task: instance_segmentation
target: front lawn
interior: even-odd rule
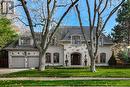
[[[49,68],[44,71],[30,70],[17,72],[9,74],[0,75],[0,77],[121,77],[130,78],[130,69],[128,68],[124,69],[110,68],[97,68],[97,72],[93,73],[88,71],[90,70],[83,68],[77,68],[79,69],[75,68],[60,68],[56,69],[52,68]]]
[[[66,81],[68,80],[56,81],[29,81],[25,80],[27,81],[0,81],[0,87],[8,87],[6,86],[10,87],[23,86],[130,86],[130,80],[124,80],[126,81],[119,80],[115,80],[111,81],[113,80],[106,81],[108,80],[102,81],[104,80],[70,80]]]

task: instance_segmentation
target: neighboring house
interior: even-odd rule
[[[46,57],[46,65],[49,66],[59,66],[61,65],[66,66],[65,60],[66,61],[68,62],[67,66],[85,66],[85,59],[86,61],[86,65],[89,66],[90,64],[90,59],[87,48],[84,42],[84,39],[82,35],[80,27],[76,26],[68,26],[63,27],[60,27],[58,32],[55,34],[49,47],[47,51],[46,52],[45,59]],[[31,36],[29,33],[25,33],[25,35],[21,35],[19,39],[13,43],[9,45],[6,49],[8,52],[9,69],[10,68],[23,68],[38,67],[39,60],[38,55],[39,57],[39,53],[38,50],[34,47],[33,40]],[[111,38],[109,38],[102,34],[101,38],[100,36],[99,46],[100,44],[99,48],[98,55],[96,59],[96,65],[101,66],[106,66],[108,65],[108,61],[112,53],[111,51],[111,47],[113,44],[111,40]],[[89,37],[89,27],[85,26],[87,27],[84,27],[86,35],[86,37]],[[35,33],[38,43],[40,43],[40,33]],[[51,31],[50,32],[51,34]],[[95,35],[95,32],[94,33]]]

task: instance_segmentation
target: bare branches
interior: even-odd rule
[[[106,0],[104,8],[103,8],[99,14],[100,15],[104,12],[107,7],[108,3],[108,0]]]
[[[123,3],[125,0],[122,0],[120,4],[119,4],[114,8],[113,9],[110,13],[106,19],[100,32],[99,33],[100,36],[105,27],[107,23],[111,17],[118,9]],[[101,14],[101,13],[100,12],[100,14]]]
[[[52,0],[48,0],[47,3],[47,9],[48,15],[46,24],[45,31],[43,26],[42,35],[42,42],[41,43],[42,49],[46,48],[46,44],[45,46],[46,43],[46,41],[49,31],[49,29],[51,22],[52,17],[54,12],[56,8],[56,2],[58,1],[54,0],[52,10],[50,10],[49,6]],[[43,35],[43,33],[44,33],[44,34]]]
[[[58,1],[54,0],[53,6],[51,11],[51,15],[50,15],[52,18],[52,14],[53,15],[56,8],[56,4],[57,2]]]
[[[30,14],[26,5],[25,0],[20,0],[22,4],[22,6],[24,10],[27,17],[27,18],[29,25],[32,36],[32,37],[34,41],[35,46],[39,49],[41,49],[39,45],[37,44],[35,36],[34,31],[32,20]]]
[[[25,23],[23,20],[18,17],[15,17],[15,19],[17,19],[25,25],[25,26],[29,26],[29,24]],[[33,27],[42,26],[44,26],[44,24],[38,23],[33,23]],[[13,17],[13,19],[14,19],[14,18]]]
[[[99,11],[101,5],[103,1],[104,0],[99,0],[99,3],[97,7],[97,11]]]
[[[56,5],[56,7],[66,7],[71,4],[62,4],[60,5]]]
[[[93,28],[95,23],[97,11],[96,6],[97,8],[96,2],[97,4],[96,0],[94,0],[94,15],[92,23],[92,30]]]
[[[92,27],[91,20],[91,15],[90,6],[88,0],[86,0],[87,7],[89,19],[89,21],[90,29]]]
[[[39,13],[37,13],[37,10],[35,10],[36,14],[37,15],[32,15],[30,12],[27,6],[26,5],[25,0],[20,0],[20,1],[22,4],[22,6],[27,17],[28,23],[31,31],[32,37],[34,41],[34,43],[39,51],[40,55],[39,53],[39,70],[42,70],[42,67],[45,68],[45,61],[44,61],[45,59],[43,58],[48,47],[51,42],[51,38],[52,39],[54,35],[61,23],[64,18],[71,9],[79,0],[76,0],[72,3],[70,5],[67,9],[60,18],[58,22],[56,24],[53,31],[53,27],[52,29],[51,27],[52,31],[49,37],[49,41],[47,42],[48,35],[50,30],[48,29],[52,26],[50,25],[54,23],[51,22],[54,21],[54,22],[56,21],[52,19],[54,19],[53,16],[55,16],[56,13],[55,12],[56,7],[58,6],[57,4],[57,0],[47,0],[46,5],[47,6],[42,6],[46,9],[41,8],[43,9],[39,10],[43,12],[43,17],[43,18],[41,17],[42,15]],[[34,27],[35,22],[36,22],[37,25],[37,21],[36,21],[34,22],[32,21],[37,18],[35,18],[35,17],[39,16],[43,19],[42,20],[44,21],[40,21],[41,22],[40,24],[43,24],[42,28],[41,26],[42,30],[41,41],[40,46],[36,41]],[[34,16],[34,17],[34,19],[33,18],[32,16]],[[39,21],[38,21],[38,25],[39,23]]]
[[[78,10],[78,5],[76,5],[76,9],[78,16],[78,18],[81,30],[86,44],[88,49],[89,54],[91,61],[91,71],[93,72],[97,71],[95,69],[95,59],[96,59],[99,46],[99,40],[100,36],[102,33],[108,21],[114,13],[115,13],[125,0],[122,0],[119,4],[118,3],[116,7],[113,7],[109,14],[107,18],[106,18],[104,23],[101,23],[101,19],[107,8],[110,0],[93,0],[94,1],[92,5],[91,3],[92,6],[90,6],[90,4],[88,0],[86,0],[86,2],[87,10],[86,8],[88,15],[90,30],[89,38],[90,42],[89,44],[88,42],[88,38],[86,38],[85,32],[82,25],[81,15],[79,9]],[[97,25],[96,30],[94,28],[95,24]],[[95,33],[94,35],[94,31],[96,31]],[[93,16],[91,14],[92,12]],[[103,2],[105,1],[105,3]],[[101,25],[102,24],[104,25]]]
[[[54,35],[55,33],[58,29],[58,28],[60,25],[62,21],[67,14],[70,10],[79,0],[75,0],[67,9],[61,17],[57,23],[56,27],[55,27],[53,32],[52,32],[50,36],[49,41],[46,46],[46,48],[47,48],[51,41],[51,39]]]
[[[80,26],[84,39],[87,46],[88,48],[89,46],[88,41],[85,35],[85,30],[83,28],[82,21],[80,15],[81,17],[80,12],[78,8],[78,5],[75,6],[78,17],[78,19]]]
[[[52,38],[54,34],[57,30],[60,24],[63,19],[67,14],[70,10],[79,0],[75,0],[68,8],[65,12],[61,17],[59,21],[58,21],[56,26],[54,30],[51,34],[49,41],[47,44],[48,45],[44,45],[46,44],[46,40],[49,30],[50,25],[52,20],[53,20],[52,17],[54,15],[54,11],[55,11],[57,5],[56,4],[57,1],[55,0],[47,0],[47,19],[45,21],[45,27],[43,27],[42,32],[42,38],[41,45],[40,45],[42,49],[42,50],[47,48],[50,42],[51,42],[51,38]],[[24,4],[25,0],[21,0],[21,2],[27,17],[29,25],[33,39],[35,40],[34,30],[33,26],[34,27],[33,21],[27,8],[27,7],[25,3]],[[52,1],[53,3],[52,9],[50,9],[50,6],[49,6]],[[35,44],[37,44],[36,41]]]

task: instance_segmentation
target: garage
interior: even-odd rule
[[[12,56],[12,67],[15,68],[25,68],[25,58],[23,57],[17,56],[19,57],[15,56]]]
[[[0,52],[0,68],[7,68],[8,66],[8,52],[4,50],[3,50],[1,51]]]
[[[28,57],[28,62],[27,63],[29,64],[27,64],[29,68],[36,67],[38,67],[39,63],[39,58],[36,56],[32,56]]]
[[[24,56],[19,57],[21,56],[12,56],[12,68],[29,68],[38,67],[39,63],[39,60],[37,56],[33,56],[27,57],[27,58],[26,60]]]

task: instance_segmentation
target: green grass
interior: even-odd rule
[[[24,86],[130,86],[130,80],[124,80],[126,81],[119,80],[115,80],[111,81],[110,79],[110,81],[104,80],[105,81],[101,80],[96,81],[98,80],[87,80],[89,81],[85,80],[70,80],[66,81],[68,80],[58,81],[31,81],[25,80],[27,81],[0,81],[0,87],[3,87],[1,86],[5,87],[9,87]]]
[[[97,68],[97,72],[93,73],[88,71],[90,70],[83,68],[72,68],[74,69],[70,68],[57,68],[59,69],[55,68],[56,69],[52,68],[49,68],[44,71],[30,70],[18,72],[13,73],[9,74],[0,75],[0,77],[121,77],[130,78],[130,69],[127,68],[125,69],[109,68]]]

